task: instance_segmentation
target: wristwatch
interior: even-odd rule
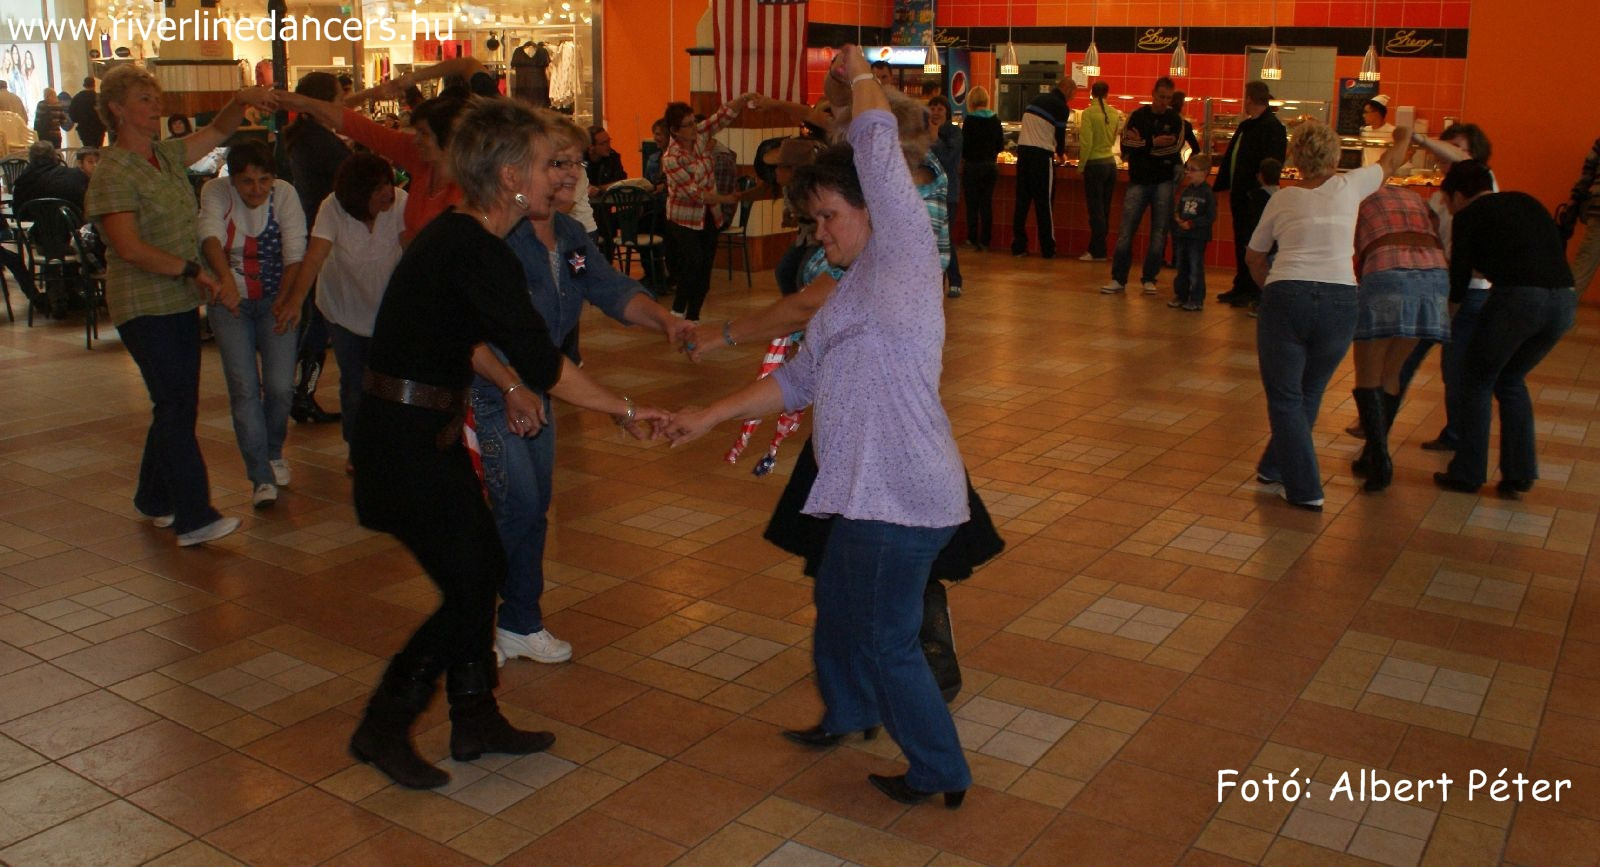
[[[186,280],[195,280],[199,275],[201,271],[201,266],[196,260],[188,260],[185,264],[181,277]]]

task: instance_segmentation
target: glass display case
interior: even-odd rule
[[[1226,152],[1229,142],[1243,117],[1243,103],[1240,98],[1204,98],[1204,122],[1201,140],[1214,159],[1220,159]],[[1286,125],[1291,141],[1299,121],[1315,119],[1325,123],[1329,121],[1330,103],[1324,101],[1302,100],[1275,100],[1271,103],[1277,110],[1281,121]]]

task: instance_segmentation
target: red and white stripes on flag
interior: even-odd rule
[[[806,0],[714,0],[716,84],[720,99],[726,101],[749,91],[782,100],[802,101],[805,54]]]

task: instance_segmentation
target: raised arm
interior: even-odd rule
[[[467,78],[480,71],[485,71],[481,62],[474,57],[466,56],[448,60],[420,69],[416,69],[395,79],[352,94],[344,99],[347,106],[356,107],[365,102],[381,99],[399,99],[406,89],[423,81],[454,76]]]
[[[1410,136],[1411,144],[1422,147],[1434,156],[1439,161],[1448,165],[1470,159],[1471,155],[1466,151],[1448,142],[1420,133]]]
[[[276,110],[277,97],[274,91],[263,87],[247,87],[239,90],[234,97],[206,126],[182,139],[185,147],[185,165],[193,164],[226,141],[239,127],[243,119],[246,106],[252,106],[265,111]]]
[[[1409,153],[1412,139],[1411,129],[1407,127],[1396,127],[1393,133],[1393,144],[1379,160],[1385,178],[1395,175],[1400,167],[1406,160]]]

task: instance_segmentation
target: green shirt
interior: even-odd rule
[[[1114,137],[1121,118],[1121,113],[1116,109],[1105,105],[1103,101],[1091,100],[1090,105],[1080,113],[1080,161],[1085,162],[1112,158],[1113,154]]]
[[[89,184],[85,202],[86,217],[93,219],[112,213],[131,212],[135,217],[141,241],[183,259],[194,259],[198,251],[197,205],[187,174],[183,140],[171,139],[154,144],[154,154],[160,168],[128,149],[116,147],[101,149],[101,161]],[[140,316],[174,314],[194,309],[202,302],[195,286],[179,276],[159,275],[136,267],[119,256],[113,246],[107,245],[106,301],[115,326]]]

